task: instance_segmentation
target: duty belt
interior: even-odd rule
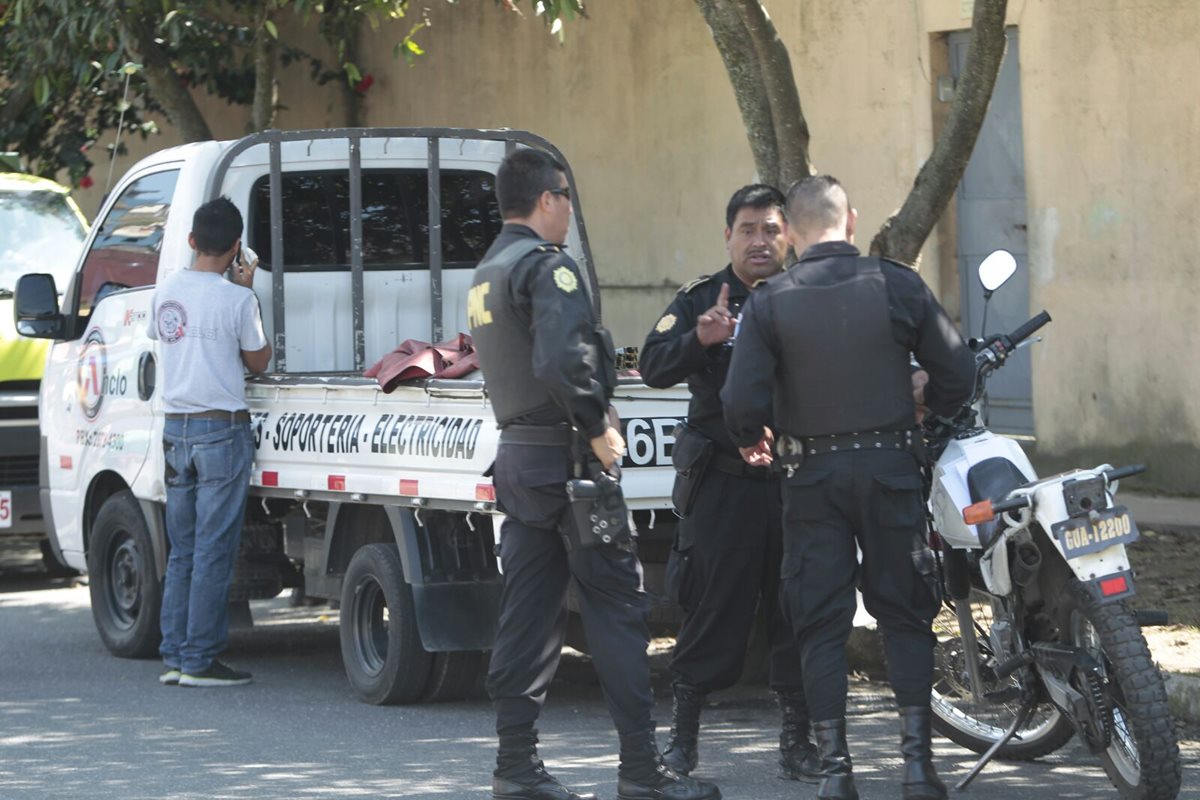
[[[866,450],[901,450],[915,453],[914,441],[915,431],[911,429],[904,431],[877,431],[807,437],[798,437],[784,434],[776,442],[776,453],[780,457],[781,467],[790,477],[807,457],[840,452],[860,452]]]
[[[572,446],[574,435],[574,429],[568,424],[542,425],[525,425],[509,424],[500,429],[500,443],[505,444],[547,446]]]
[[[740,458],[735,458],[719,453],[714,453],[711,462],[712,468],[720,472],[734,476],[752,478],[758,480],[770,480],[778,477],[770,468],[765,466],[761,467],[749,465]]]

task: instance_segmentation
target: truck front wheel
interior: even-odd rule
[[[423,648],[417,626],[411,589],[405,581],[398,551],[393,544],[369,544],[358,550],[350,561],[343,580],[340,609],[340,635],[342,656],[348,679],[361,700],[374,705],[412,703],[421,699],[429,680],[434,656]]]
[[[93,618],[101,639],[110,652],[122,658],[148,658],[156,656],[161,639],[160,620],[162,585],[156,570],[152,542],[145,519],[131,492],[123,491],[107,498],[93,524],[88,555],[89,585]]]

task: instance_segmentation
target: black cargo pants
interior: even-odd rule
[[[653,702],[648,655],[649,631],[646,620],[649,604],[642,585],[642,567],[631,546],[623,549],[608,545],[567,550],[561,534],[573,523],[564,484],[570,474],[571,456],[568,447],[500,444],[495,465],[494,481],[499,508],[507,515],[501,529],[500,553],[504,580],[499,625],[486,684],[497,714],[497,732],[502,735],[525,733],[535,725],[560,659],[566,631],[568,579],[575,578],[581,615],[592,659],[619,735],[650,729]]]
[[[763,611],[770,651],[769,686],[779,692],[802,690],[800,652],[781,605],[779,564],[782,556],[782,512],[779,477],[769,473],[753,477],[731,475],[710,463],[688,516],[680,521],[669,567],[675,598],[685,610],[670,666],[675,678],[706,693],[729,687],[740,678],[757,608]]]
[[[929,705],[935,639],[930,626],[940,607],[932,561],[924,539],[925,521],[920,472],[913,456],[900,450],[822,454],[809,457],[792,477],[784,477],[784,552],[782,577],[788,610],[803,656],[804,687],[813,721],[845,717],[847,682],[846,646],[856,608],[856,539],[862,551],[862,589],[866,608],[878,622],[883,635],[889,678],[899,707]]]

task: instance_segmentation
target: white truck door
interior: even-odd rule
[[[152,342],[145,335],[166,224],[180,168],[159,166],[129,179],[96,227],[82,262],[62,303],[72,338],[52,345],[40,411],[43,434],[47,437],[48,477],[58,541],[71,565],[83,567],[84,551],[82,515],[87,490],[96,473],[112,470],[131,486],[151,447],[152,423],[148,389],[139,376],[141,360],[152,357]]]

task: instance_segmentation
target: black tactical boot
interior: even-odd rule
[[[820,756],[820,783],[817,794],[818,800],[858,800],[859,796],[856,789],[852,772],[851,760],[846,739],[845,718],[830,720],[826,720],[813,723],[813,730]]]
[[[816,783],[820,777],[820,762],[816,748],[809,739],[809,722],[806,703],[802,691],[797,690],[788,692],[777,692],[777,698],[782,714],[782,726],[780,738],[780,765],[779,778]]]
[[[677,773],[664,763],[658,751],[654,736],[654,727],[646,730],[620,736],[620,762],[618,776],[618,800],[720,800],[721,792],[714,784],[697,780]]]
[[[501,735],[497,759],[497,767],[493,774],[493,796],[495,800],[597,800],[596,795],[575,793],[563,785],[546,771],[543,764],[538,758],[536,749],[537,739],[535,730],[528,733]]]
[[[666,746],[662,754],[662,761],[675,772],[685,776],[695,769],[698,763],[698,736],[701,710],[705,697],[699,689],[676,681],[673,685],[673,719]]]
[[[899,712],[901,723],[901,750],[904,760],[902,795],[905,800],[948,800],[947,788],[939,778],[932,762],[931,735],[931,711],[928,706],[900,707]]]

